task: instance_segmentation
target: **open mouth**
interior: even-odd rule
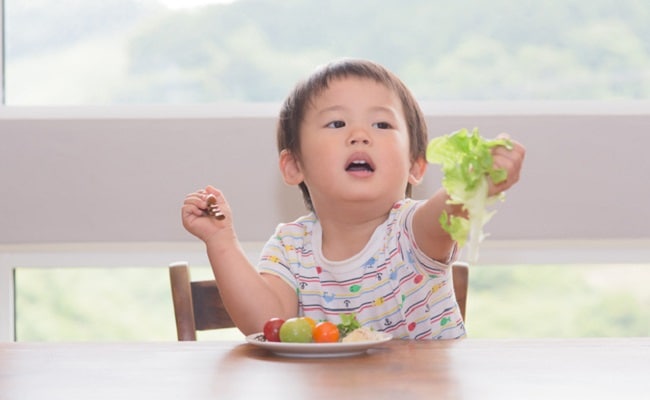
[[[350,162],[346,168],[346,171],[350,172],[359,171],[370,172],[374,172],[374,167],[368,162],[364,160],[354,160]]]

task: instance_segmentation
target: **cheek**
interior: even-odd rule
[[[304,142],[301,148],[303,159],[309,162],[319,165],[324,165],[326,161],[331,162],[341,155],[341,149],[339,144],[331,140],[311,140],[307,142]]]
[[[392,141],[393,142],[388,144],[384,147],[385,151],[385,156],[395,168],[399,168],[401,170],[406,169],[410,169],[411,163],[410,151],[409,144],[408,140],[397,138]]]
[[[319,177],[327,174],[336,163],[331,152],[322,147],[315,146],[310,148],[303,147],[302,158],[300,165],[301,171],[307,181],[311,180],[317,177],[316,179],[323,179]]]

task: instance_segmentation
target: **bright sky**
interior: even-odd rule
[[[226,4],[233,2],[237,0],[158,0],[159,2],[164,4],[168,7],[174,9],[185,9],[210,4],[217,4],[221,3]]]

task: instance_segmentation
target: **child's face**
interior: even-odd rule
[[[327,89],[313,99],[301,126],[301,160],[298,164],[300,178],[307,184],[316,211],[324,204],[342,204],[339,202],[366,202],[379,201],[383,206],[390,205],[403,198],[407,182],[417,184],[424,170],[421,163],[411,164],[409,150],[409,136],[401,102],[396,94],[385,86],[370,79],[351,77],[332,81]]]

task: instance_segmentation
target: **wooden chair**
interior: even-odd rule
[[[191,281],[188,262],[176,262],[169,265],[169,270],[172,295],[176,324],[177,336],[179,341],[196,341],[196,331],[235,327],[223,304],[215,280],[201,281]]]
[[[188,262],[176,262],[169,265],[169,270],[173,303],[176,323],[178,341],[196,341],[196,331],[226,328],[231,328],[235,326],[225,308],[214,280],[191,282]],[[453,282],[456,299],[460,309],[464,321],[465,314],[468,284],[468,264],[458,262],[453,264],[452,269]]]
[[[466,321],[466,310],[467,296],[469,281],[469,264],[462,262],[456,262],[452,264],[452,277],[455,295],[463,320]]]

